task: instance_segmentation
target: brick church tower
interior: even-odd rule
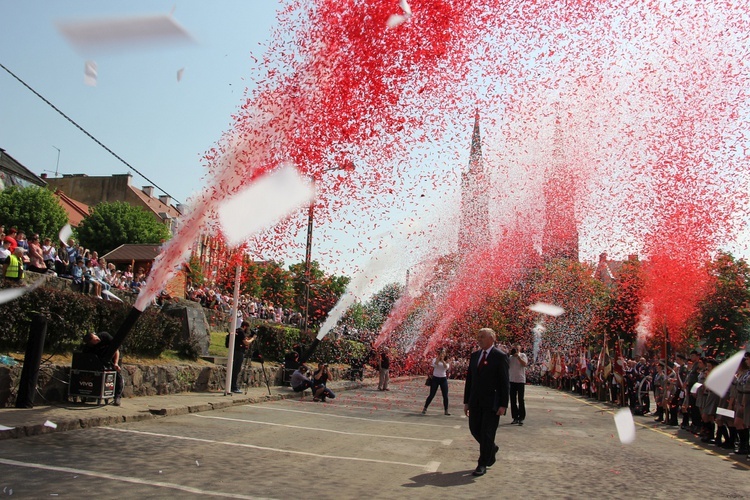
[[[545,218],[542,242],[542,255],[544,259],[564,258],[579,261],[579,237],[575,214],[576,185],[574,172],[565,155],[564,143],[561,122],[558,115],[554,136],[554,149],[551,163],[546,166],[544,180]]]

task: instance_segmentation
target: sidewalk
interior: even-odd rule
[[[129,398],[123,398],[121,407],[110,404],[98,406],[94,403],[62,403],[25,409],[6,408],[0,410],[0,440],[109,425],[124,422],[132,422],[168,416],[214,410],[233,406],[304,397],[311,398],[311,392],[307,390],[301,393],[295,393],[290,387],[280,386],[270,386],[270,392],[265,387],[247,387],[247,394],[239,394],[225,395],[221,392],[185,393]],[[334,381],[327,384],[334,392],[338,392],[377,385],[377,377],[359,382],[343,381]]]

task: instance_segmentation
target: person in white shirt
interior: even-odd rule
[[[439,352],[437,356],[432,362],[433,371],[430,380],[430,391],[421,414],[426,414],[428,408],[436,394],[438,387],[440,387],[443,400],[444,412],[445,415],[450,415],[449,411],[448,388],[448,380],[447,375],[450,365],[447,359],[445,350],[444,349]]]
[[[44,262],[48,270],[55,271],[55,263],[57,255],[56,249],[52,242],[51,238],[44,238],[42,248]]]
[[[10,249],[11,245],[11,241],[9,239],[5,239],[2,241],[2,245],[0,245],[0,263],[4,263],[8,258],[12,254]]]
[[[516,345],[509,353],[509,369],[510,391],[511,415],[513,418],[513,423],[522,426],[526,415],[524,396],[526,379],[525,372],[528,361],[527,355],[523,353],[520,345]]]

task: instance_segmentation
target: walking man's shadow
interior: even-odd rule
[[[431,486],[446,487],[465,485],[474,483],[476,478],[472,475],[473,470],[456,471],[448,473],[436,472],[426,473],[409,478],[413,483],[407,483],[402,486],[406,487],[421,487],[429,485]]]

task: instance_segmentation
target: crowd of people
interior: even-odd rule
[[[0,225],[0,261],[2,265],[3,280],[9,285],[22,283],[26,271],[45,274],[52,274],[62,278],[69,279],[83,292],[104,299],[109,299],[112,295],[104,292],[114,289],[136,292],[146,283],[146,272],[141,266],[134,273],[132,264],[128,264],[119,269],[112,263],[108,263],[105,258],[99,256],[97,250],[91,250],[77,244],[73,238],[69,238],[67,242],[54,243],[52,239],[33,233],[27,236],[24,231],[11,227],[6,231],[4,226]]]
[[[676,427],[693,434],[706,444],[726,449],[737,455],[750,455],[750,353],[746,353],[735,375],[730,389],[724,395],[717,395],[705,387],[705,380],[714,368],[721,363],[716,359],[693,350],[688,355],[678,354],[669,360],[640,357],[632,360],[620,355],[610,361],[606,355],[589,358],[573,354],[552,356],[552,361],[537,363],[534,368],[539,374],[538,383],[559,389],[571,391],[583,396],[629,408],[634,416],[653,416],[654,420],[662,425]]]
[[[304,318],[301,313],[266,300],[262,300],[242,293],[239,298],[238,309],[238,321],[252,318],[298,326],[302,325]],[[229,313],[233,305],[233,297],[222,293],[219,289],[206,285],[196,287],[189,283],[186,293],[186,299],[199,303],[205,308]]]
[[[0,224],[0,271],[7,286],[21,284],[27,271],[52,275],[71,280],[81,292],[105,299],[113,298],[108,292],[112,289],[137,293],[146,282],[147,274],[143,267],[139,267],[134,271],[132,264],[121,265],[120,269],[113,263],[109,263],[94,250],[88,249],[76,243],[75,239],[71,238],[64,242],[34,233],[27,237],[24,231],[12,227],[7,230]],[[300,312],[248,295],[241,295],[239,300],[238,321],[253,318],[302,327],[305,318]],[[230,313],[233,303],[233,298],[222,293],[220,289],[210,286],[195,286],[189,284],[186,291],[186,298],[199,303],[205,308]]]

